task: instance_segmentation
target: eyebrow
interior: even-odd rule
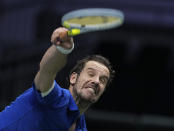
[[[95,69],[90,67],[88,68],[86,69],[88,70],[95,70]]]

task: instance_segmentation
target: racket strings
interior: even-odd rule
[[[82,27],[86,25],[92,25],[105,24],[115,22],[119,20],[120,19],[115,17],[109,16],[84,16],[86,17],[81,17],[73,18],[65,21],[68,22],[70,24],[80,24]]]

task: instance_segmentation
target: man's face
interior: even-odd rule
[[[104,91],[109,78],[109,71],[107,67],[102,64],[95,61],[88,61],[85,65],[84,69],[83,69],[78,77],[77,76],[74,85],[74,90],[76,95],[82,99],[91,103],[95,103],[100,97],[103,93]]]

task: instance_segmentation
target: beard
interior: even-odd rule
[[[97,101],[95,97],[96,96],[90,95],[88,95],[86,91],[88,89],[85,89],[86,82],[84,85],[83,83],[83,86],[79,89],[77,88],[79,88],[78,84],[78,80],[74,85],[73,88],[73,92],[75,100],[77,103],[79,105],[84,108],[93,104]]]

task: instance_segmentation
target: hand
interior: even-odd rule
[[[68,35],[68,29],[64,28],[65,27],[62,27],[55,29],[51,37],[51,40],[52,44],[57,45],[55,46],[60,46],[66,49],[71,49],[73,44],[73,38],[68,36],[67,33]]]

